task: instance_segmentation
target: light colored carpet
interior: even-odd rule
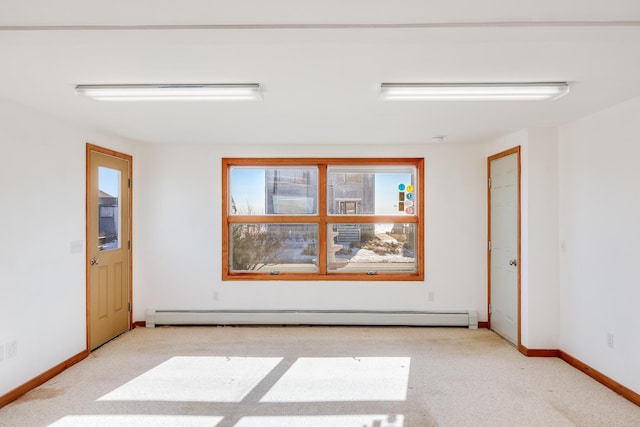
[[[501,338],[490,331],[454,328],[350,327],[245,327],[165,327],[153,329],[138,328],[114,340],[94,352],[85,360],[0,410],[0,426],[120,426],[315,427],[539,426],[640,426],[640,408],[558,359],[524,357]]]

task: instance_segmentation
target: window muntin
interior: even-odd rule
[[[223,159],[223,279],[296,280],[422,280],[424,276],[422,199],[423,159],[257,159]]]

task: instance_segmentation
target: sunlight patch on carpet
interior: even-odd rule
[[[400,415],[334,415],[330,416],[268,416],[262,417],[256,416],[244,417],[233,427],[403,427],[404,423],[404,416]]]
[[[100,398],[99,401],[169,401],[208,402],[241,402],[244,398],[283,358],[275,357],[174,357],[159,365]]]
[[[321,402],[344,401],[401,401],[406,400],[408,382],[411,358],[407,357],[349,357],[319,358],[299,358],[262,399],[261,402]]]
[[[224,418],[220,416],[192,416],[170,415],[71,415],[62,418],[54,423],[49,425],[49,427],[111,427],[116,426],[141,427],[214,427]]]

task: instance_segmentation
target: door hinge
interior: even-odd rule
[[[129,251],[131,248],[131,242],[130,240],[127,242],[128,248]]]
[[[128,306],[128,312],[131,312],[131,305],[129,301]]]
[[[488,188],[491,189],[492,184],[492,180],[490,176],[488,180]]]
[[[492,308],[490,303],[488,306],[488,313],[491,314],[492,312]]]
[[[492,243],[490,239],[488,242],[488,250],[491,251],[492,249]]]

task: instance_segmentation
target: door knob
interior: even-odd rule
[[[90,259],[90,264],[91,266],[96,265],[100,264],[99,263],[99,259],[93,258]]]
[[[510,267],[511,266],[517,266],[517,260],[515,259],[511,260],[509,262]]]

